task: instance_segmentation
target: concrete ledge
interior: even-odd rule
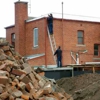
[[[84,64],[100,64],[100,62],[87,62]]]

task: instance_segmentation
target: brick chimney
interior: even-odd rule
[[[15,1],[15,50],[18,52],[23,56],[25,55],[25,39],[26,35],[25,30],[25,20],[28,19],[28,3],[26,2],[21,1],[17,1],[16,3]]]

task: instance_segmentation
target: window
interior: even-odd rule
[[[94,44],[94,55],[97,56],[98,56],[99,52],[98,53],[99,47],[99,45],[98,44]]]
[[[85,32],[81,31],[78,31],[77,36],[78,40],[78,44],[83,44],[84,43],[83,38],[84,40],[83,33]]]
[[[11,36],[11,42],[14,47],[15,47],[15,33],[12,33]]]
[[[34,43],[34,47],[37,47],[38,45],[38,28],[34,28],[33,31],[33,35],[34,41],[33,45]]]

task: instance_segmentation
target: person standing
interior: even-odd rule
[[[57,67],[61,67],[62,65],[62,51],[60,45],[56,51],[55,50],[54,57],[56,54],[57,58]]]
[[[51,13],[49,16],[48,14],[47,22],[50,35],[54,34],[53,33],[53,15]]]

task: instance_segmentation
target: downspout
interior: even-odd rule
[[[25,56],[26,54],[26,19],[25,21],[25,31],[24,29],[25,35],[24,34],[25,44],[25,50],[24,48],[25,52]]]
[[[44,25],[45,35],[44,33],[45,37],[45,47],[44,45],[45,49],[45,66],[47,69],[47,60],[46,55],[47,57],[47,51],[46,46],[47,45],[46,42],[47,37],[46,39],[47,35],[47,18],[44,18]],[[45,19],[46,19],[46,20],[45,21]]]
[[[64,54],[63,51],[64,53],[63,46],[63,1],[62,4],[62,55]],[[62,60],[62,65],[63,63],[63,58]]]

